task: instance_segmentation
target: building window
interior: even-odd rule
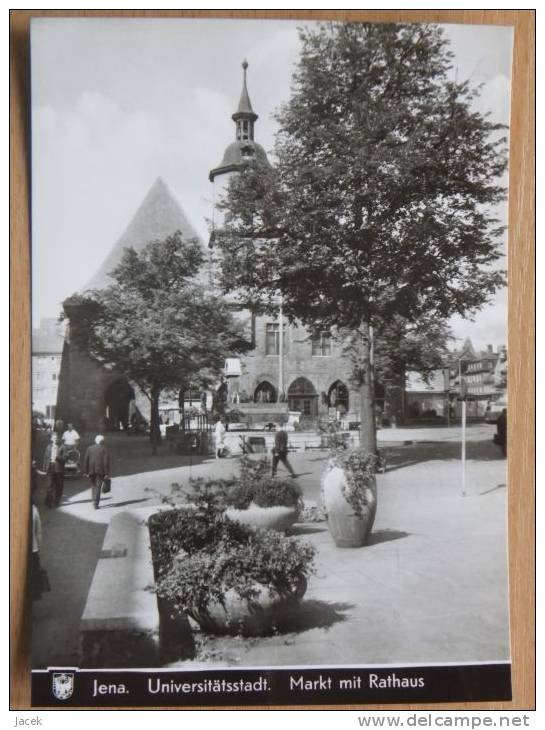
[[[266,355],[279,355],[279,324],[275,323],[266,323]]]
[[[56,381],[56,377],[57,377],[55,373],[53,373],[52,376],[52,380],[55,381]]]
[[[280,329],[278,323],[266,323],[266,336],[265,349],[266,355],[280,355]],[[283,333],[283,346],[284,354],[286,351],[286,327],[284,324]]]
[[[331,355],[331,335],[326,332],[321,333],[321,334],[311,338],[312,350],[312,356],[327,356]]]

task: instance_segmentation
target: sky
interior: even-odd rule
[[[234,139],[235,128],[231,116],[237,107],[242,81],[241,61],[248,58],[248,90],[256,114],[255,139],[269,152],[273,147],[276,124],[271,114],[289,97],[291,77],[299,52],[298,22],[269,20],[33,18],[31,34],[32,98],[32,286],[34,327],[42,317],[56,317],[60,313],[62,300],[85,285],[122,233],[157,177],[162,177],[203,239],[208,240],[207,220],[212,214],[212,189],[207,172],[220,164],[225,147]],[[444,25],[455,56],[453,74],[483,88],[476,108],[506,125],[509,121],[512,27]],[[453,332],[460,341],[470,336],[476,348],[506,343],[506,291],[501,291],[492,306],[480,311],[474,322],[452,319]],[[507,203],[498,216],[507,223]]]

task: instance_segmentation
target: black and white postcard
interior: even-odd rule
[[[280,19],[33,18],[31,32],[32,226],[32,702],[49,707],[154,707],[371,704],[510,700],[511,694],[507,533],[507,234],[508,156],[513,28],[504,26],[294,22]]]

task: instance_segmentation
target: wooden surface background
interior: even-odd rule
[[[26,587],[29,515],[30,423],[30,223],[29,219],[30,179],[30,113],[29,22],[31,16],[223,17],[360,20],[382,22],[439,22],[510,25],[515,27],[510,149],[509,240],[509,440],[508,463],[509,504],[509,565],[513,698],[512,702],[488,703],[364,706],[368,709],[532,709],[535,705],[535,361],[535,16],[533,10],[460,10],[292,11],[87,11],[24,10],[10,12],[10,332],[10,708],[18,709],[30,708],[30,621]]]

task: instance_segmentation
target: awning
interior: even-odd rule
[[[224,368],[224,373],[226,377],[237,377],[241,375],[241,363],[239,358],[226,358]]]

